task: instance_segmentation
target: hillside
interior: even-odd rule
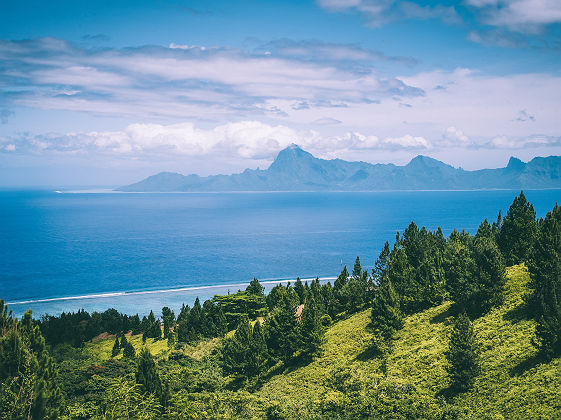
[[[527,291],[528,273],[524,265],[508,268],[504,304],[473,322],[480,351],[482,370],[472,390],[453,398],[445,398],[447,379],[445,355],[451,326],[450,302],[405,318],[405,327],[396,334],[392,353],[385,358],[371,352],[368,348],[373,336],[369,330],[370,310],[365,310],[331,325],[326,332],[322,356],[307,365],[289,368],[283,371],[273,368],[258,387],[248,384],[247,390],[236,390],[234,383],[213,377],[216,368],[212,353],[221,346],[218,339],[203,341],[196,346],[183,347],[181,353],[192,369],[187,384],[200,374],[206,375],[208,383],[220,383],[214,392],[180,394],[187,400],[177,400],[177,406],[188,405],[183,411],[188,418],[213,418],[204,414],[205,410],[223,415],[227,418],[264,418],[272,413],[279,418],[440,418],[445,414],[454,418],[561,418],[561,358],[547,363],[539,363],[535,358],[537,353],[531,342],[534,332],[534,321],[523,317],[523,296]],[[147,343],[162,369],[173,373],[177,367],[163,341]],[[85,345],[85,351],[100,361],[109,358],[113,337],[95,339]],[[176,377],[172,373],[171,381],[178,381],[196,391],[200,385],[186,385],[184,376]],[[140,336],[129,338],[139,351],[141,346]]]
[[[134,192],[145,192],[248,191],[356,191],[476,189],[496,189],[561,188],[561,157],[557,156],[535,158],[526,163],[512,157],[505,168],[466,171],[449,165],[429,157],[420,155],[414,158],[405,166],[398,166],[391,164],[374,164],[363,162],[351,162],[338,159],[328,160],[316,158],[296,145],[292,145],[280,151],[268,169],[248,169],[238,174],[201,177],[193,174],[186,176],[175,173],[163,172],[149,177],[137,183],[118,188],[117,191]]]
[[[450,304],[446,303],[407,318],[404,328],[397,334],[394,349],[385,362],[386,375],[383,371],[383,360],[368,354],[368,346],[372,336],[368,331],[369,311],[363,311],[330,327],[326,334],[323,356],[306,366],[272,377],[258,392],[259,396],[279,401],[292,417],[323,410],[326,406],[339,407],[362,403],[361,398],[378,389],[386,396],[379,400],[392,400],[387,394],[388,387],[403,394],[397,398],[418,409],[417,414],[436,415],[443,411],[442,384],[447,382],[444,353],[447,347],[447,339],[451,326],[448,311]],[[474,328],[481,351],[482,371],[473,390],[457,397],[447,408],[477,418],[561,418],[561,358],[546,364],[534,363],[536,351],[531,342],[534,329],[534,321],[518,317],[529,274],[523,266],[509,268],[505,304],[474,322]]]

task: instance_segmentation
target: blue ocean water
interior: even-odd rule
[[[217,293],[235,292],[255,276],[271,287],[281,279],[324,277],[336,276],[344,264],[352,266],[358,254],[365,267],[371,267],[385,241],[393,241],[397,230],[402,230],[413,220],[419,225],[434,230],[440,225],[447,235],[454,227],[474,232],[484,217],[494,221],[500,209],[505,213],[518,191],[451,191],[324,193],[167,193],[153,194],[101,193],[57,193],[49,191],[2,191],[0,195],[0,295],[18,315],[30,307],[36,315],[79,309],[103,310],[111,306],[125,312],[143,314],[166,305],[177,309],[183,302],[191,304],[197,295],[205,299]],[[541,217],[561,199],[561,190],[533,190],[525,193]]]

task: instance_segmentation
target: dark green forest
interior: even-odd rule
[[[439,228],[433,232],[412,222],[390,242],[385,243],[371,270],[364,269],[358,256],[351,270],[345,266],[333,284],[316,280],[276,286],[267,294],[256,278],[243,290],[181,307],[176,313],[167,307],[143,317],[122,314],[113,308],[101,313],[81,311],[33,319],[30,310],[18,320],[0,300],[0,419],[86,419],[311,418],[441,418],[518,418],[561,418],[561,208],[556,206],[540,219],[521,191],[504,216],[499,213],[495,221],[482,221],[475,235],[455,229],[447,238]],[[500,398],[502,383],[512,380],[508,395]],[[514,354],[498,363],[506,349]],[[519,396],[531,392],[539,397],[526,399]]]

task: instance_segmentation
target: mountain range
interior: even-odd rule
[[[207,192],[230,191],[372,191],[395,190],[455,190],[478,189],[530,189],[561,188],[561,156],[537,157],[526,163],[511,156],[507,166],[503,168],[468,171],[454,167],[432,158],[420,155],[414,158],[405,167],[392,164],[374,164],[363,162],[351,162],[338,159],[328,160],[316,158],[296,145],[292,145],[280,151],[272,164],[266,169],[247,169],[241,173],[229,175],[216,175],[204,177],[192,174],[186,176],[178,173],[164,172],[149,177],[137,183],[117,188],[117,191],[134,192]]]

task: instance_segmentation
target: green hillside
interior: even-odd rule
[[[385,358],[370,354],[369,346],[372,336],[368,329],[370,311],[366,310],[334,324],[328,329],[322,356],[308,365],[271,377],[257,393],[260,397],[278,401],[283,411],[291,417],[331,413],[330,408],[341,413],[367,405],[376,414],[377,406],[395,405],[393,411],[396,418],[403,416],[439,416],[446,412],[453,416],[481,418],[561,418],[561,358],[544,365],[535,361],[536,351],[531,342],[534,332],[534,320],[524,319],[522,307],[529,277],[525,266],[515,266],[508,269],[504,304],[474,322],[474,328],[481,353],[481,372],[472,391],[453,398],[445,399],[446,392],[442,387],[447,381],[445,352],[451,327],[448,302],[407,318],[403,329],[397,333],[392,352]]]

